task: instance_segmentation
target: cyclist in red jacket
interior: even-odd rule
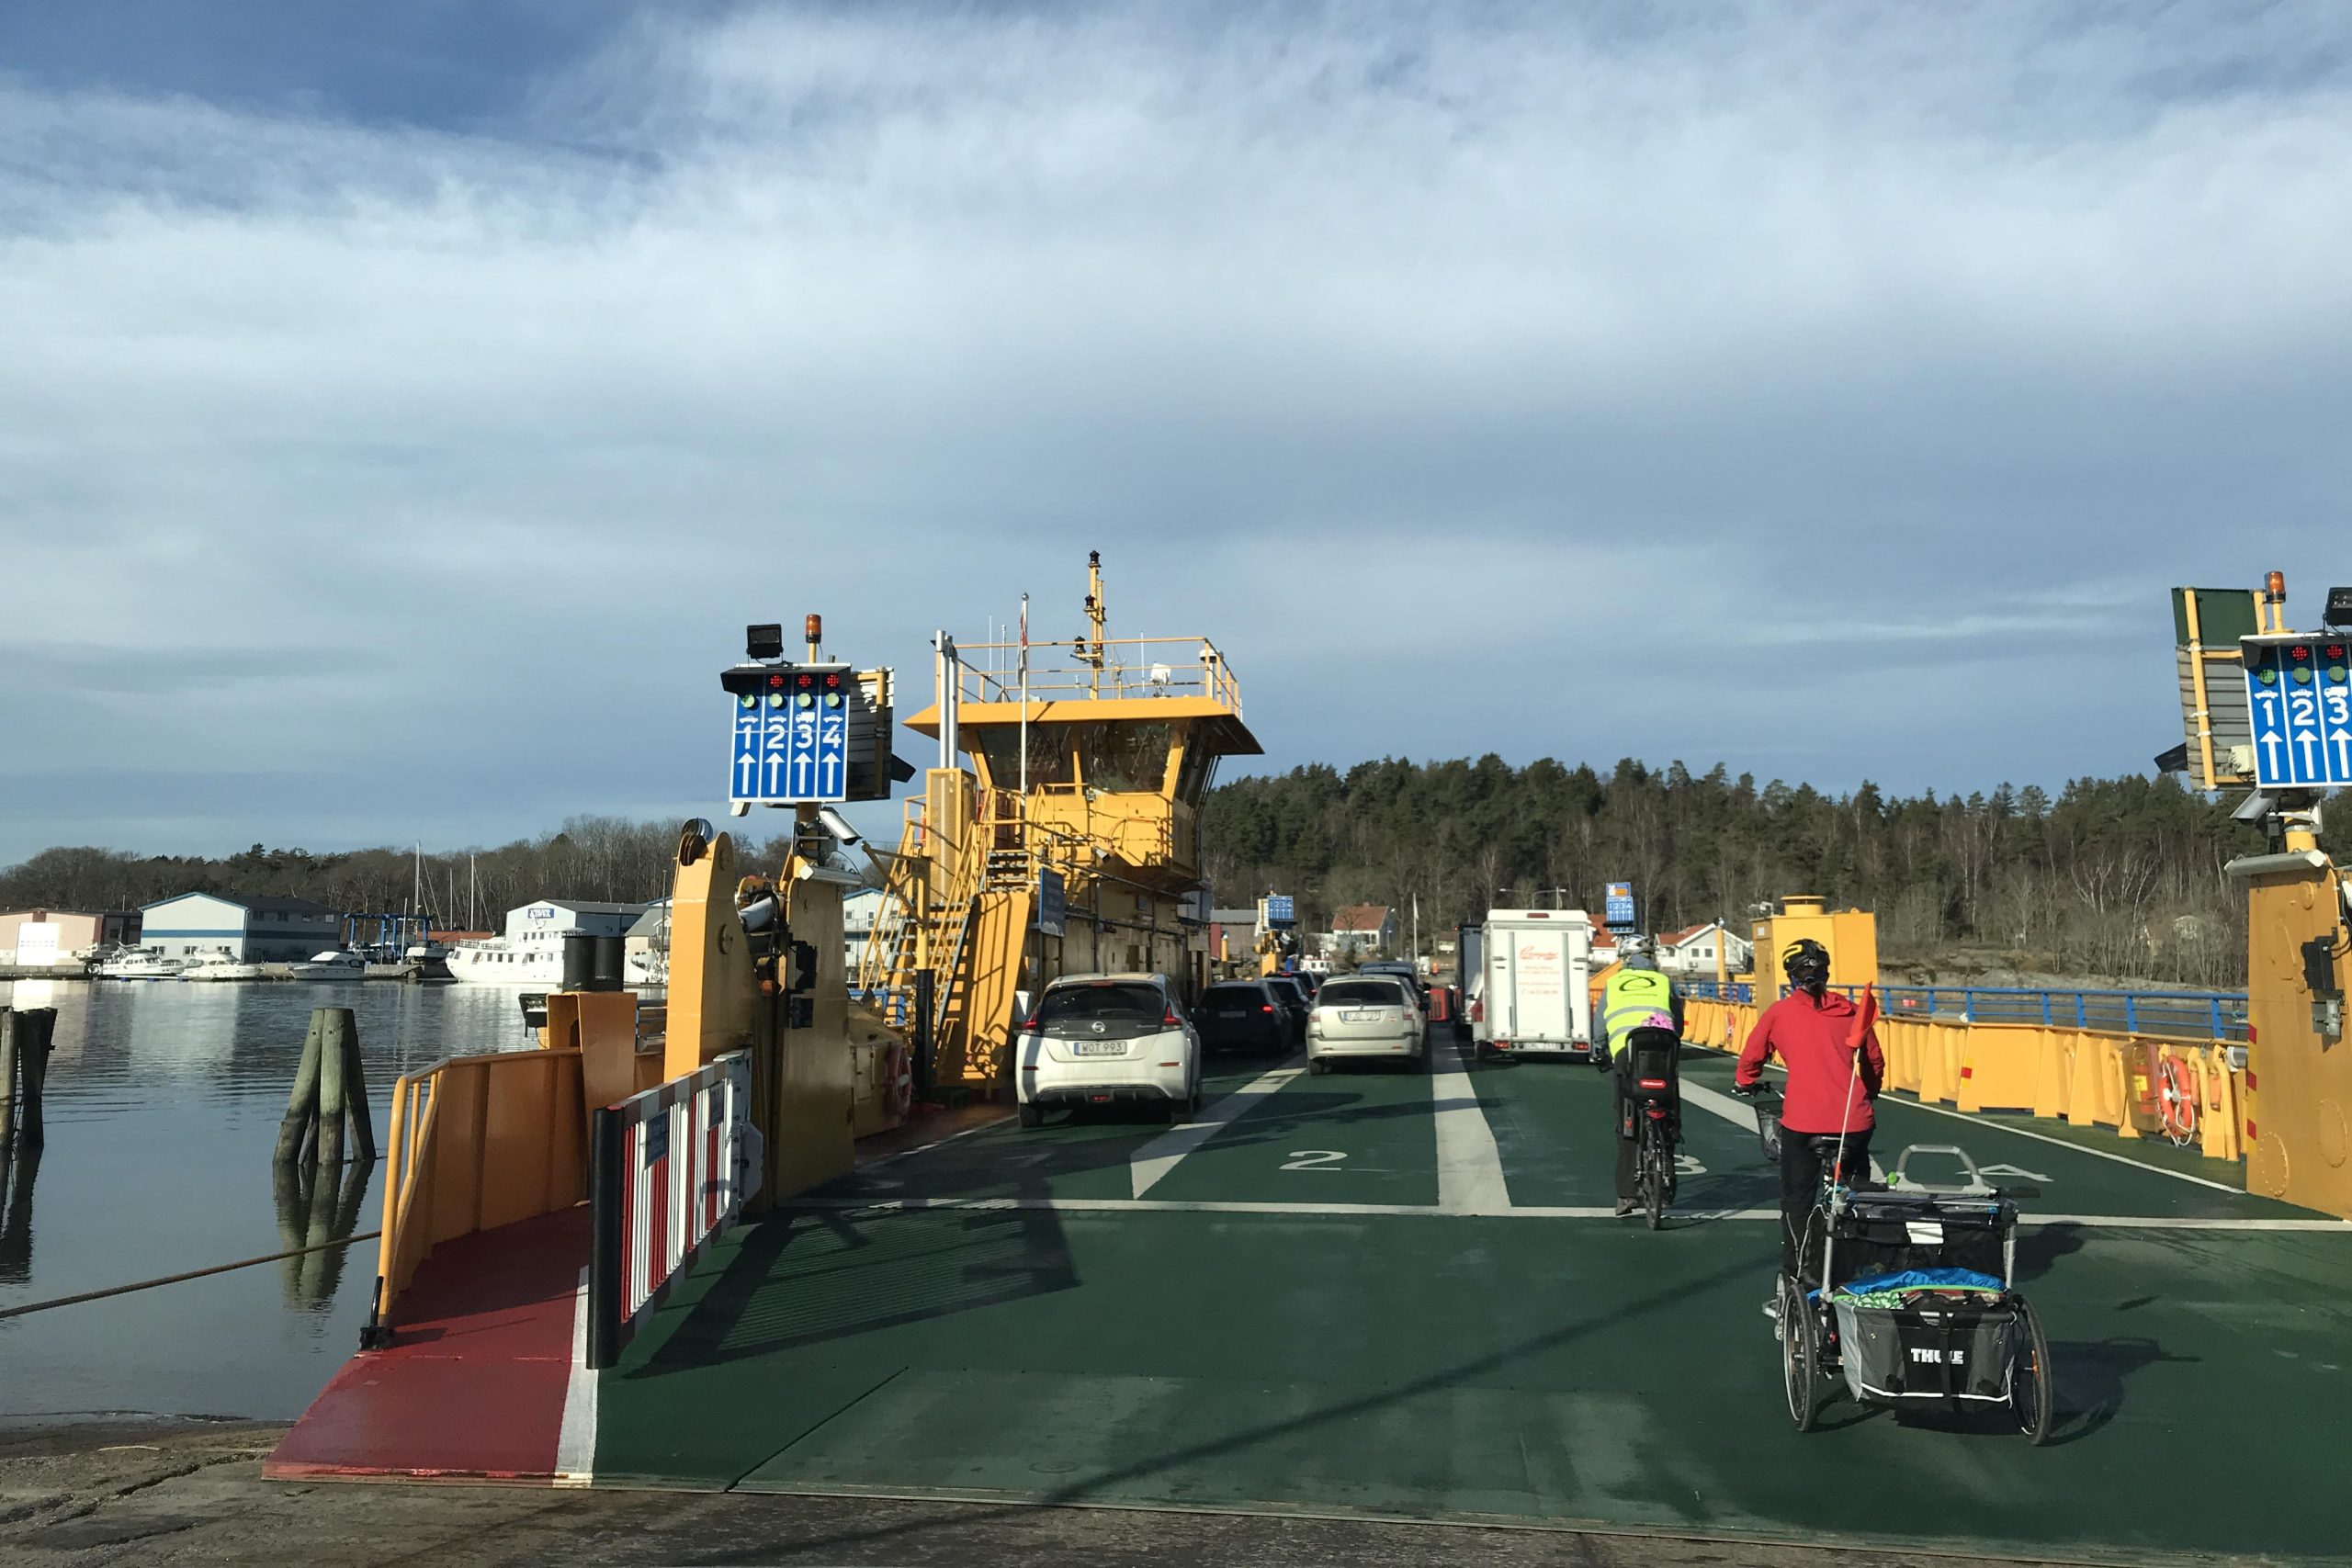
[[[1860,1011],[1854,1001],[1827,990],[1831,956],[1821,943],[1805,938],[1782,954],[1792,992],[1762,1011],[1741,1053],[1735,1074],[1735,1088],[1752,1091],[1759,1082],[1767,1055],[1777,1055],[1787,1069],[1781,1120],[1782,1272],[1804,1282],[1798,1268],[1804,1258],[1817,1256],[1822,1238],[1808,1236],[1826,1161],[1813,1141],[1817,1137],[1841,1137],[1835,1158],[1849,1178],[1869,1173],[1869,1145],[1885,1064],[1874,1029],[1861,1030],[1859,1055],[1852,1042]]]

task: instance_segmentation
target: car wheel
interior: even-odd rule
[[[1043,1107],[1034,1103],[1022,1103],[1018,1108],[1019,1125],[1024,1128],[1035,1128],[1041,1126],[1044,1117]]]
[[[1311,1075],[1321,1076],[1328,1074],[1330,1063],[1326,1058],[1315,1057],[1308,1061],[1308,1070]]]

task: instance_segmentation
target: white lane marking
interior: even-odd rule
[[[586,1366],[589,1269],[582,1267],[575,1294],[575,1310],[570,1364],[560,1420],[554,1477],[556,1484],[586,1486],[592,1483],[598,1416],[598,1373]]]
[[[1889,1102],[1949,1117],[1974,1125],[1985,1126],[2061,1148],[2216,1190],[2239,1195],[2245,1195],[2244,1189],[2138,1161],[2114,1153],[2069,1142],[2000,1121],[1909,1100],[1895,1100]]]
[[[1303,1068],[1303,1056],[1295,1056],[1204,1109],[1197,1120],[1181,1125],[1138,1147],[1131,1157],[1131,1182],[1134,1198],[1140,1199],[1182,1160],[1259,1102],[1299,1076]]]
[[[1686,1080],[1680,1084],[1679,1094],[1686,1103],[1696,1105],[1753,1134],[1758,1131],[1758,1116],[1751,1104]],[[1871,1173],[1873,1179],[1883,1181],[1886,1173],[1874,1154],[1871,1158]]]
[[[1035,1198],[944,1198],[876,1199],[800,1197],[776,1206],[786,1212],[859,1212],[885,1213],[933,1211],[997,1212],[1035,1211],[1081,1213],[1225,1213],[1290,1217],[1463,1217],[1440,1206],[1307,1202]],[[2334,1219],[2256,1219],[2024,1214],[2018,1222],[2029,1226],[2072,1225],[2094,1229],[2319,1233],[2352,1235],[2352,1224]],[[1617,1219],[1612,1208],[1601,1206],[1515,1206],[1488,1216],[1519,1219]],[[1676,1219],[1778,1222],[1778,1208],[1719,1210],[1678,1208],[1672,1212]]]
[[[1883,1097],[1885,1103],[1932,1112],[1974,1125],[1984,1126],[2054,1146],[2233,1195],[2244,1195],[2244,1189],[2135,1160],[2124,1156],[2064,1140],[1991,1118],[1907,1099]],[[1686,1098],[1728,1118],[1756,1130],[1753,1110],[1717,1093],[1685,1082],[1681,1092]],[[1738,1112],[1736,1116],[1722,1107],[1727,1104]],[[1721,1103],[1708,1105],[1709,1099]]]
[[[1434,1113],[1440,1210],[1447,1213],[1487,1215],[1508,1213],[1512,1207],[1496,1141],[1460,1048],[1430,1040],[1424,1050],[1444,1053],[1431,1058],[1430,1084]]]

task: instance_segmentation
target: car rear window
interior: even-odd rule
[[[1039,1027],[1048,1029],[1057,1025],[1090,1025],[1096,1021],[1125,1023],[1147,1022],[1157,1025],[1164,1016],[1164,1000],[1156,987],[1138,983],[1107,982],[1052,989],[1043,1000],[1037,1021]]]
[[[1212,985],[1204,994],[1204,1002],[1210,1005],[1222,1004],[1228,1006],[1239,1004],[1262,1005],[1266,998],[1261,987],[1255,984],[1227,985]]]
[[[1400,1006],[1403,999],[1401,983],[1394,980],[1362,979],[1330,982],[1318,990],[1317,1000],[1318,1006]]]
[[[1290,999],[1304,999],[1305,992],[1295,982],[1285,980],[1271,980],[1266,983],[1279,995]]]

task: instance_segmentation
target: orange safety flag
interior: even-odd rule
[[[1866,1035],[1873,1025],[1879,1011],[1874,986],[1867,986],[1848,1040],[1849,1050],[1859,1050]]]

